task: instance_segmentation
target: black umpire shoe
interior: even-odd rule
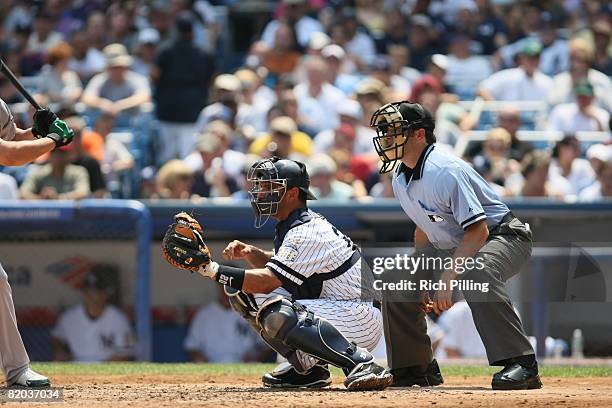
[[[395,378],[391,387],[410,387],[415,385],[423,387],[442,385],[444,381],[436,359],[433,359],[431,363],[424,369],[420,366],[415,366],[397,369],[392,369],[391,372]]]
[[[331,378],[331,374],[327,365],[320,362],[304,373],[299,373],[290,363],[286,362],[276,367],[271,373],[266,373],[262,378],[263,385],[267,387],[280,388],[321,388],[329,386],[332,382]]]
[[[347,376],[344,382],[344,384],[349,391],[370,391],[383,390],[391,385],[393,381],[393,377],[391,373],[382,367],[373,362],[365,362],[357,365]]]
[[[530,367],[524,366],[517,363],[513,363],[503,367],[505,368],[494,375],[492,381],[492,389],[497,390],[520,390],[537,389],[542,388],[542,383],[538,374],[538,368],[537,363]]]

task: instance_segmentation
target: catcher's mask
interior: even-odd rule
[[[296,161],[274,157],[270,159],[264,159],[257,162],[250,168],[246,179],[251,183],[251,189],[248,191],[251,197],[250,201],[255,213],[255,227],[260,228],[267,222],[270,217],[278,213],[280,203],[289,189],[296,187],[300,189],[305,195],[306,199],[313,200],[317,198],[309,191],[310,180],[304,164]]]
[[[373,142],[377,153],[383,163],[379,173],[386,173],[393,170],[398,160],[402,159],[404,155],[404,147],[410,135],[410,131],[422,128],[433,130],[434,124],[431,115],[420,104],[403,101],[401,102],[395,102],[384,105],[373,113],[370,123],[370,126],[376,129],[377,136],[374,137]]]

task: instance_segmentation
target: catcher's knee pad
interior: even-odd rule
[[[257,316],[257,321],[265,334],[281,341],[288,346],[302,351],[319,359],[349,371],[353,369],[357,364],[373,360],[373,356],[366,350],[349,341],[328,321],[315,315],[300,304],[280,297],[266,302],[261,307]]]
[[[243,292],[233,288],[224,285],[224,291],[228,298],[231,307],[242,317],[254,323],[255,317],[257,313],[258,309],[256,302],[252,295]]]

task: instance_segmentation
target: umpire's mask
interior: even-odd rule
[[[299,188],[302,192],[307,200],[313,200],[317,198],[308,190],[310,181],[304,164],[296,161],[274,157],[270,159],[264,159],[257,162],[250,168],[247,179],[251,186],[249,193],[251,197],[251,204],[255,213],[255,227],[260,228],[267,222],[270,217],[278,213],[279,206],[288,189],[295,187]]]
[[[377,136],[374,137],[373,142],[377,153],[383,163],[379,173],[386,173],[393,170],[398,160],[402,159],[404,155],[404,147],[410,135],[410,131],[423,128],[433,136],[434,121],[430,113],[423,108],[420,104],[403,101],[401,102],[395,102],[386,104],[373,113],[370,123],[370,126],[376,129]]]

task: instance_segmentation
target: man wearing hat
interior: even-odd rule
[[[455,301],[453,286],[462,283],[461,293],[472,311],[474,321],[485,347],[490,365],[505,367],[493,376],[491,388],[508,390],[541,388],[541,383],[534,351],[506,292],[504,282],[520,271],[531,255],[532,238],[530,229],[513,215],[486,181],[466,161],[436,150],[435,124],[431,114],[419,104],[407,102],[394,102],[383,106],[373,114],[371,124],[378,132],[373,142],[383,164],[381,174],[393,171],[392,188],[404,211],[416,225],[414,240],[416,252],[429,266],[418,268],[407,275],[420,277],[417,289],[426,286],[427,290],[415,290],[406,294],[415,296],[399,301],[388,292],[383,293],[383,313],[389,365],[394,376],[394,386],[429,386],[442,384],[443,380],[437,363],[432,354],[431,342],[426,331],[425,313],[431,309],[439,314],[449,309]],[[434,301],[430,301],[430,284],[438,285],[431,289]]]
[[[7,166],[19,166],[30,162],[56,148],[71,143],[74,135],[70,128],[52,112],[45,110],[36,112],[33,119],[33,128],[24,130],[16,127],[13,117],[6,103],[0,99],[0,159],[0,165]],[[46,387],[50,385],[49,379],[31,370],[29,366],[29,359],[18,330],[11,290],[8,280],[8,276],[0,263],[0,370],[6,375],[6,382],[8,386],[17,385],[28,387]]]
[[[554,107],[548,118],[547,130],[556,131],[560,131],[567,135],[581,131],[609,131],[610,113],[594,104],[594,88],[586,77],[578,80],[574,88],[575,102],[560,104]]]
[[[195,143],[196,125],[200,112],[204,109],[208,100],[208,91],[213,75],[215,67],[213,58],[194,43],[194,25],[192,16],[188,13],[181,13],[177,18],[176,24],[177,38],[171,42],[161,46],[151,70],[151,78],[154,85],[154,92],[153,97],[156,107],[155,114],[160,123],[160,137],[161,141],[157,155],[158,164],[162,164],[171,159],[178,158],[183,159],[192,151]]]
[[[90,108],[114,115],[120,115],[119,119],[128,124],[130,118],[139,112],[141,106],[151,100],[151,92],[147,78],[130,70],[133,60],[124,45],[116,43],[107,46],[103,49],[107,64],[105,72],[95,75],[87,85],[82,96],[82,102]]]
[[[297,125],[294,120],[287,116],[280,116],[273,119],[269,125],[269,134],[259,138],[254,141],[249,148],[249,152],[255,154],[262,156],[270,156],[275,155],[282,158],[295,157],[307,157],[311,155],[312,151],[312,141],[309,136],[298,130]]]
[[[499,71],[493,74],[489,77],[481,82],[478,94],[486,100],[509,101],[547,101],[553,88],[553,80],[539,71],[540,54],[542,50],[542,46],[538,39],[529,39],[524,42],[520,55],[518,56],[519,66],[515,68],[511,68]]]
[[[73,306],[62,314],[52,332],[55,360],[69,360],[83,362],[114,361],[129,360],[133,358],[133,334],[129,321],[120,309],[108,302],[116,292],[116,270],[112,265],[94,265],[84,278],[82,283],[83,303]]]

